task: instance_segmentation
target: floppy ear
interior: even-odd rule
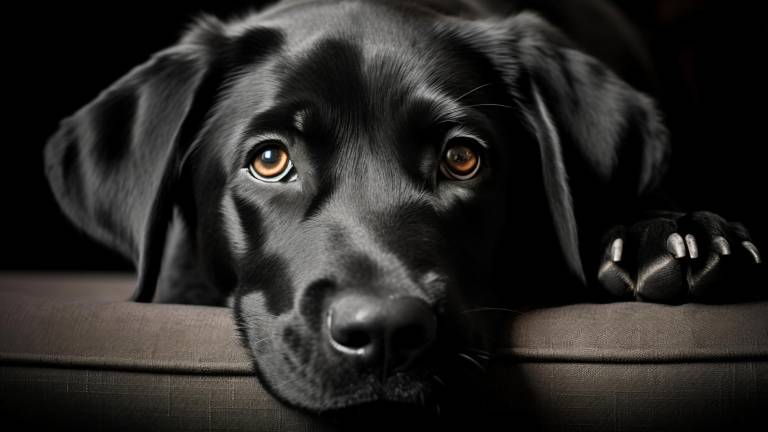
[[[151,301],[161,264],[167,229],[173,213],[175,188],[179,175],[180,160],[189,144],[192,125],[185,125],[185,121],[193,110],[197,94],[208,67],[204,44],[189,36],[179,44],[156,54],[148,61],[134,69],[69,118],[62,121],[58,130],[49,140],[45,149],[45,166],[48,179],[57,200],[67,216],[80,228],[98,240],[118,250],[136,263],[139,278],[134,300]]]
[[[574,48],[562,34],[536,15],[529,13],[522,13],[506,20],[484,23],[480,33],[472,36],[471,41],[491,59],[517,103],[527,126],[539,142],[544,186],[563,254],[572,272],[586,283],[579,244],[579,231],[575,215],[580,203],[572,201],[571,188],[574,182],[569,179],[567,161],[576,161],[602,184],[613,186],[619,184],[635,197],[652,189],[660,180],[664,172],[668,153],[667,134],[653,101],[627,84],[596,59]]]

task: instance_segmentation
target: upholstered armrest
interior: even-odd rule
[[[123,300],[129,296],[133,281],[122,277],[42,276],[0,276],[0,408],[3,418],[31,424],[42,421],[94,429],[135,429],[144,426],[151,430],[316,430],[320,427],[313,418],[281,405],[269,396],[251,374],[249,358],[237,339],[229,309],[194,306],[133,303]],[[529,311],[510,319],[505,329],[509,347],[491,364],[501,412],[548,430],[636,430],[746,425],[748,421],[765,420],[768,403],[768,303],[667,306],[639,303],[617,303],[602,305],[583,304]]]

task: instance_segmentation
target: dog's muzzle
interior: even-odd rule
[[[435,341],[437,324],[435,315],[427,303],[417,297],[409,296],[386,298],[363,294],[352,293],[341,295],[332,301],[327,312],[326,329],[328,342],[337,354],[353,361],[362,369],[379,371],[384,380],[393,373],[404,371],[412,368]]]

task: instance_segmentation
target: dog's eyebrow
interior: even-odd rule
[[[426,88],[420,88],[416,93],[412,107],[413,110],[428,113],[432,121],[436,124],[455,123],[460,124],[466,121],[468,117],[466,111],[452,98],[437,91]]]
[[[433,90],[420,90],[417,94],[417,98],[412,103],[410,111],[411,115],[425,115],[431,124],[442,126],[449,126],[446,137],[468,136],[473,138],[484,147],[488,148],[488,143],[479,137],[485,135],[487,121],[472,105],[466,106],[458,103],[466,94],[457,99]]]
[[[445,141],[447,141],[454,138],[465,137],[471,138],[477,142],[480,146],[486,149],[490,148],[489,144],[482,138],[481,139],[482,134],[478,133],[472,128],[462,125],[453,128],[448,132],[446,136]]]
[[[246,139],[251,136],[263,133],[264,131],[283,132],[291,132],[296,126],[295,109],[280,106],[272,108],[253,117],[246,126],[243,131]]]

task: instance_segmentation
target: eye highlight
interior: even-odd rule
[[[449,179],[462,181],[474,178],[479,172],[481,165],[481,158],[479,149],[480,145],[474,138],[461,136],[452,138],[448,142],[440,164],[441,172]]]
[[[260,147],[251,160],[248,167],[249,173],[257,179],[265,182],[294,181],[296,177],[290,157],[284,144],[278,140],[271,139],[261,143]]]

